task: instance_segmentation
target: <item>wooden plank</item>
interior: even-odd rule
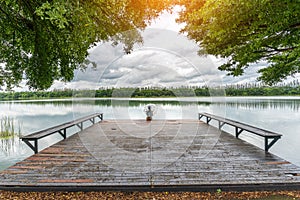
[[[33,150],[35,154],[38,153],[38,140],[42,138],[46,137],[55,133],[59,133],[63,138],[64,139],[66,139],[67,135],[66,129],[67,131],[67,129],[76,125],[77,126],[82,130],[83,130],[83,122],[90,121],[94,124],[95,122],[95,117],[99,117],[102,122],[103,118],[103,113],[95,113],[90,115],[68,122],[55,126],[49,128],[21,137],[22,141],[23,141]]]
[[[66,188],[93,187],[100,189],[108,186],[113,188],[117,187],[125,189],[135,185],[153,188],[161,186],[174,186],[178,187],[189,186],[195,186],[199,189],[204,188],[218,188],[229,187],[233,184],[244,185],[243,189],[265,186],[271,190],[275,185],[285,187],[300,184],[300,168],[277,156],[266,152],[259,148],[237,139],[233,136],[208,125],[197,120],[184,122],[184,120],[170,121],[153,121],[149,123],[140,120],[136,121],[123,120],[119,122],[106,120],[66,139],[22,161],[0,173],[0,189],[6,187],[15,188],[14,186],[31,188],[48,187]],[[149,135],[149,131],[154,129],[155,133]]]
[[[44,180],[39,180],[38,183],[91,183],[95,181],[92,179],[42,179]]]
[[[199,113],[200,115],[207,116],[209,117],[233,126],[236,127],[238,127],[242,129],[246,130],[250,132],[264,137],[266,136],[271,137],[282,136],[282,134],[277,133],[254,126],[244,123],[240,122],[230,119],[222,117],[217,116],[212,114],[206,113]]]
[[[267,151],[280,139],[282,135],[281,134],[270,131],[260,128],[247,124],[233,120],[226,118],[207,113],[199,113],[199,121],[204,115],[206,118],[207,124],[213,119],[217,120],[219,125],[219,129],[220,129],[226,124],[230,125],[234,127],[235,127],[235,132],[236,138],[238,138],[240,134],[244,131],[255,134],[264,138],[265,148],[264,146],[265,151]]]
[[[286,161],[276,161],[272,162],[267,162],[263,164],[270,165],[277,165],[288,164],[292,164],[290,162]]]
[[[21,139],[29,139],[27,140],[36,139],[40,139],[47,136],[57,132],[64,129],[69,128],[77,124],[78,123],[87,121],[92,118],[103,114],[101,113],[95,113],[90,115],[89,115],[72,121],[57,125],[40,131],[27,135],[21,137]]]

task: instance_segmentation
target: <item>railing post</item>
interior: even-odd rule
[[[280,136],[276,137],[274,137],[272,141],[271,140],[270,144],[268,140],[271,139],[269,137],[265,137],[265,151],[269,152],[267,151],[282,137]]]
[[[210,119],[207,115],[206,117],[206,121],[208,125],[211,120],[211,117]]]
[[[269,138],[265,137],[265,151],[268,151],[269,147],[268,146],[268,139]]]
[[[34,145],[35,149],[34,147],[34,153],[37,154],[38,152],[38,140],[36,138],[34,141]]]
[[[235,127],[236,137],[237,139],[239,135],[238,127]]]

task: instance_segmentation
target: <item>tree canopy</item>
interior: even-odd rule
[[[74,1],[68,0],[34,0],[30,1],[20,0],[0,0],[0,85],[10,88],[19,84],[22,79],[27,80],[27,84],[30,88],[39,89],[46,89],[50,87],[54,80],[70,81],[73,77],[74,69],[78,68],[85,60],[87,55],[87,50],[97,42],[107,40],[114,40],[114,44],[121,42],[124,43],[124,49],[125,53],[129,53],[132,47],[135,42],[142,42],[137,30],[145,28],[148,22],[168,6],[168,1],[161,0],[88,0],[78,0]],[[131,31],[131,34],[126,34],[126,31]]]
[[[98,42],[112,40],[113,44],[124,43],[124,53],[130,53],[135,42],[143,42],[138,30],[144,29],[149,21],[157,16],[161,11],[167,8],[172,4],[179,4],[185,7],[177,21],[187,24],[181,32],[186,32],[189,38],[194,39],[201,48],[199,54],[210,54],[224,58],[228,61],[218,68],[234,76],[242,75],[246,68],[259,61],[265,61],[269,64],[258,71],[262,75],[258,78],[269,85],[274,84],[300,71],[300,1],[268,0],[109,0],[78,0],[74,1],[68,0],[0,0],[0,85],[10,88],[19,84],[24,78],[30,88],[39,89],[47,89],[52,85],[54,80],[69,81],[73,79],[75,69],[84,63],[89,49]]]
[[[269,65],[259,70],[260,75],[259,80],[270,85],[274,84],[283,80],[289,76],[299,73],[300,69],[300,1],[274,0],[181,0],[180,4],[185,6],[178,21],[186,23],[185,28],[181,31],[187,33],[189,38],[194,39],[201,48],[198,54],[209,54],[221,57],[226,58],[227,62],[218,68],[227,72],[231,75],[236,76],[243,74],[245,69],[254,63],[261,61],[267,61]]]

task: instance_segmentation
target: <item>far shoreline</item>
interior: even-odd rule
[[[226,96],[192,96],[194,97],[188,96],[183,96],[175,97],[177,96],[170,97],[172,96],[160,97],[155,96],[147,97],[66,97],[44,98],[35,98],[13,99],[0,99],[0,102],[32,102],[51,101],[74,101],[95,100],[116,100],[145,101],[189,101],[194,102],[203,99],[203,100],[216,99],[224,100],[229,99],[242,99],[240,98],[247,99],[283,99],[300,100],[300,95],[288,95],[266,96],[228,96],[224,95]]]

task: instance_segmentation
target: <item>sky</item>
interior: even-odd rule
[[[150,26],[145,29],[141,34],[143,38],[143,44],[135,44],[133,51],[129,54],[124,54],[123,45],[112,46],[110,42],[100,43],[95,47],[89,50],[88,60],[96,64],[96,69],[91,65],[84,71],[76,70],[74,79],[70,82],[66,83],[65,82],[55,81],[50,90],[70,88],[77,89],[91,89],[111,87],[145,87],[149,86],[156,87],[204,86],[202,85],[214,86],[236,84],[240,84],[248,82],[255,82],[258,75],[256,71],[266,64],[260,63],[249,67],[245,74],[239,77],[226,76],[226,72],[221,72],[216,68],[225,61],[212,56],[200,56],[196,54],[199,48],[194,41],[189,40],[184,34],[178,33],[185,24],[177,24],[175,20],[178,16],[179,7],[175,7],[172,14],[164,11],[157,19],[153,20]],[[23,81],[23,87],[14,89],[17,91],[28,89]],[[132,34],[129,31],[123,34]]]

